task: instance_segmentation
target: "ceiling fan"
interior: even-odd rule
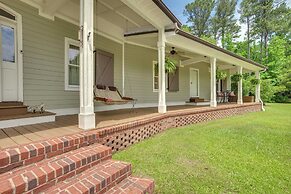
[[[171,55],[175,55],[178,54],[176,50],[175,51],[175,47],[172,47],[172,50],[170,52]]]
[[[170,55],[173,56],[177,55],[178,56],[182,56],[186,53],[178,51],[177,51],[175,47],[172,47],[170,51],[169,52]]]

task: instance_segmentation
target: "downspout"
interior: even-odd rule
[[[264,110],[265,112],[264,103],[261,98],[259,100],[261,104],[261,108],[263,112]],[[263,73],[267,71],[267,68],[263,68],[265,69],[259,72],[262,73]]]

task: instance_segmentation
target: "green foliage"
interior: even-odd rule
[[[237,37],[239,29],[235,16],[237,0],[217,0],[210,16],[208,14],[211,9],[212,1],[207,5],[201,5],[208,1],[197,0],[192,3],[188,4],[187,14],[192,17],[196,16],[199,22],[203,17],[208,26],[206,28],[203,21],[203,29],[199,33],[195,30],[189,27],[192,33],[211,43],[216,44],[219,39],[222,43],[222,47],[241,56],[245,57],[262,64],[266,65],[269,69],[261,74],[262,83],[261,92],[262,99],[266,102],[285,102],[290,101],[291,97],[291,16],[291,10],[287,5],[285,0],[275,1],[277,0],[242,0],[238,11],[240,14],[240,22],[246,24],[247,28],[246,37],[245,41],[234,41]],[[244,93],[253,92],[253,85],[256,85],[252,79],[245,77],[243,83],[244,88]],[[237,87],[236,80],[234,86],[234,92]],[[194,3],[197,7],[193,8]],[[203,15],[196,15],[200,13]]]
[[[217,41],[213,38],[209,36],[202,35],[200,38],[212,44],[216,45],[217,43]]]
[[[235,17],[235,13],[237,2],[237,0],[217,0],[217,5],[215,9],[214,22],[215,20],[218,35],[221,39],[223,49],[224,47],[225,49],[226,40],[224,39],[229,38],[236,38],[241,27],[237,25],[237,20]],[[229,33],[229,37],[225,37],[228,35]]]
[[[256,78],[250,80],[251,84],[256,85],[257,85],[261,82],[260,81],[259,79],[254,79]]]
[[[253,76],[248,74],[244,74],[243,85],[242,87],[243,91],[243,96],[254,96],[255,94],[255,89],[257,84],[255,84],[251,83],[255,80],[256,80]]]
[[[241,74],[235,73],[237,74],[233,74],[231,77],[231,81],[235,83],[239,82],[243,77]]]
[[[191,28],[196,36],[200,37],[203,35],[208,34],[209,30],[209,25],[211,13],[214,7],[215,0],[206,0],[208,1],[202,0],[194,0],[193,2],[188,4],[185,6],[184,15],[187,16],[188,20],[188,24],[189,22],[191,24]]]
[[[166,57],[165,60],[165,66],[166,72],[170,73],[174,73],[175,72],[177,67],[176,66],[176,62],[172,59],[168,57]]]
[[[216,79],[218,80],[222,80],[226,79],[227,75],[228,74],[224,71],[222,71],[217,68],[216,73]]]
[[[183,25],[182,24],[181,29],[186,32],[191,33],[192,31],[191,27],[190,27],[187,25]]]
[[[277,93],[281,91],[283,89],[279,86],[276,86],[273,84],[271,79],[263,79],[261,82],[261,98],[263,102],[272,102],[276,101],[274,100],[276,96],[274,95]]]

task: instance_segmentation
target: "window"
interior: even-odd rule
[[[169,92],[178,92],[179,90],[179,67],[177,67],[175,72],[173,73],[166,73],[165,77],[166,87],[166,91]],[[158,61],[153,61],[153,90],[154,92],[158,92],[159,86],[159,66],[157,62]]]
[[[158,92],[159,86],[159,66],[157,62],[158,61],[153,61],[153,90],[154,92]],[[171,74],[167,73],[165,75],[166,91],[169,91],[169,79],[171,76]]]
[[[65,38],[65,90],[74,91],[78,91],[79,89],[79,78],[80,60],[79,42],[75,40],[67,38]]]
[[[15,32],[14,28],[13,28],[9,26],[2,25],[1,27],[2,41],[2,59],[4,62],[8,62],[13,63],[15,62]]]

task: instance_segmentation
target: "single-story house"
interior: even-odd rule
[[[90,0],[86,1],[72,0],[0,0],[1,45],[0,52],[2,59],[0,65],[0,101],[2,105],[6,102],[20,102],[22,106],[35,106],[43,104],[46,110],[58,115],[79,114],[79,127],[83,129],[91,129],[95,127],[95,118],[94,111],[99,111],[130,108],[133,104],[119,105],[106,105],[102,102],[94,101],[94,94],[93,87],[97,85],[114,86],[118,89],[121,95],[133,98],[136,108],[145,107],[158,107],[158,113],[166,113],[168,105],[182,105],[192,97],[203,99],[201,104],[216,107],[217,103],[216,95],[218,90],[230,90],[231,84],[230,75],[236,73],[255,72],[258,78],[261,70],[265,70],[264,66],[230,52],[181,30],[181,23],[166,6],[161,0]],[[174,59],[177,67],[175,73],[170,74],[165,72],[165,56]],[[228,75],[227,80],[218,83],[216,79],[216,68],[225,71]],[[242,81],[238,82],[237,104],[242,104]],[[260,102],[260,86],[258,83],[256,93],[256,102]],[[47,117],[50,122],[55,117]],[[46,120],[37,119],[45,123]],[[12,108],[12,112],[17,110]]]
[[[237,80],[237,92],[234,103],[217,104],[225,95],[221,96],[221,91],[231,90],[231,75],[246,72],[254,72],[259,80],[260,73],[265,67],[207,42],[181,30],[181,23],[161,0],[0,0],[0,168],[0,193],[98,193],[154,193],[154,180],[147,178],[132,177],[131,163],[112,160],[112,152],[118,151],[167,129],[250,112],[261,111],[260,82],[256,86],[255,102],[247,104],[243,102],[242,87],[242,79]],[[227,74],[227,80],[216,80],[217,68]],[[169,60],[173,71],[169,72]]]

